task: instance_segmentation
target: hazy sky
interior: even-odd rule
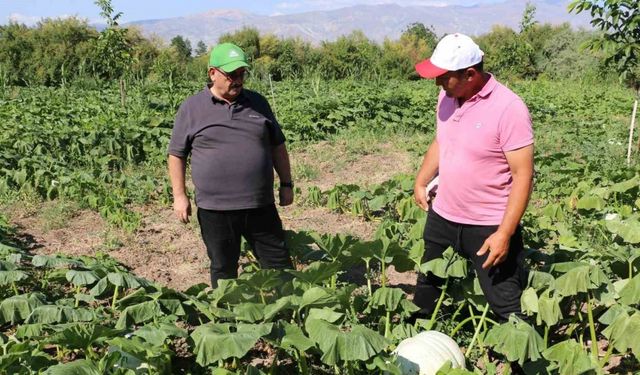
[[[151,19],[167,18],[203,12],[214,9],[238,9],[253,13],[264,15],[270,15],[296,13],[314,10],[329,10],[359,4],[372,4],[395,3],[406,6],[415,5],[427,5],[434,6],[457,5],[469,6],[481,3],[492,3],[506,0],[414,0],[406,1],[354,0],[305,0],[301,1],[285,0],[214,1],[208,0],[112,0],[112,4],[115,10],[123,13],[122,22]],[[33,25],[39,20],[46,17],[61,17],[78,16],[87,19],[91,22],[100,22],[99,9],[92,0],[0,0],[0,24],[5,24],[12,21]]]

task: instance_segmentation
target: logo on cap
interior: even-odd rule
[[[229,54],[229,57],[238,57],[239,55],[235,50],[231,50]]]

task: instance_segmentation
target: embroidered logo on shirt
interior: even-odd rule
[[[482,127],[482,123],[479,122],[475,124],[475,128],[478,129]]]
[[[259,119],[261,117],[257,115],[250,114],[249,117],[251,118],[255,118]]]

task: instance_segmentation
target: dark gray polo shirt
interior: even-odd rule
[[[186,99],[178,110],[168,150],[169,154],[185,159],[191,154],[191,167],[192,177],[196,190],[196,205],[201,208],[215,210],[234,210],[260,207],[274,203],[273,185],[274,179],[272,152],[273,147],[283,143],[285,138],[266,99],[258,93],[244,89],[231,105],[213,96],[209,88],[205,87],[202,91]]]

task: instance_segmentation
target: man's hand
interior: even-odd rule
[[[485,262],[483,263],[482,268],[486,269],[498,265],[506,260],[508,253],[510,240],[511,236],[504,232],[498,230],[488,237],[480,249],[477,253],[478,256],[482,256],[488,252],[490,252]]]
[[[290,187],[280,187],[279,190],[279,205],[282,206],[287,206],[293,203],[294,195],[293,189]]]
[[[423,210],[428,211],[428,204],[431,199],[431,196],[426,193],[426,186],[415,185],[414,188],[414,197],[415,201]]]
[[[191,204],[189,198],[185,195],[180,195],[175,197],[174,196],[174,201],[173,206],[174,212],[180,221],[184,223],[189,223],[189,217],[192,213],[191,208]]]

